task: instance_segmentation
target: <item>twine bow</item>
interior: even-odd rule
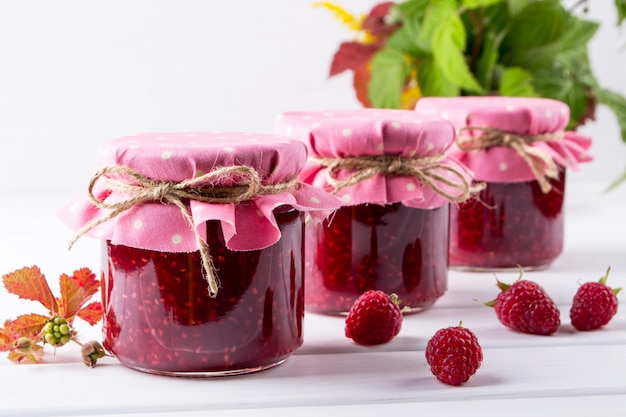
[[[254,168],[246,166],[230,166],[217,168],[203,175],[178,182],[152,179],[131,168],[120,166],[110,166],[101,169],[94,174],[89,183],[88,195],[93,204],[100,208],[110,210],[108,214],[92,220],[80,229],[68,245],[70,250],[77,240],[91,230],[135,206],[145,203],[158,201],[164,204],[172,204],[179,208],[181,213],[193,232],[199,248],[205,278],[208,284],[209,296],[216,297],[220,285],[208,246],[196,229],[190,210],[184,202],[190,200],[212,203],[237,203],[255,198],[263,195],[276,194],[298,189],[299,181],[297,177],[289,181],[263,186],[261,176]],[[94,188],[99,181],[104,181],[107,190],[124,194],[129,197],[117,202],[105,202],[106,197],[100,199],[94,195]],[[214,185],[216,181],[224,178],[232,178],[235,183],[229,186]]]
[[[484,149],[497,146],[506,146],[514,149],[527,164],[538,182],[543,193],[549,192],[552,187],[547,178],[554,179],[558,178],[558,168],[552,157],[542,149],[532,146],[533,142],[559,140],[563,138],[563,132],[559,132],[531,135],[519,134],[488,127],[468,126],[460,129],[457,136],[456,141],[459,148],[464,151]],[[474,130],[483,132],[480,136],[472,136],[470,132]]]
[[[481,189],[482,185],[472,185],[466,178],[460,170],[443,163],[445,155],[439,155],[413,158],[389,155],[333,158],[311,158],[312,162],[327,168],[327,182],[333,189],[334,194],[343,188],[351,186],[366,180],[378,174],[389,176],[407,176],[412,177],[429,186],[438,194],[452,202],[461,202],[467,199],[474,193]],[[342,180],[338,178],[338,172],[343,169],[354,171],[346,178]],[[457,190],[459,194],[453,194],[446,191],[440,186],[444,184]],[[452,179],[442,175],[442,170],[451,174]]]

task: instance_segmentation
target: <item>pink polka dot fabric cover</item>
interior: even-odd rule
[[[319,112],[285,112],[276,117],[273,132],[301,140],[307,144],[310,156],[339,158],[344,157],[392,155],[407,157],[433,156],[444,154],[454,139],[454,128],[451,123],[436,117],[419,115],[409,110],[367,109],[342,109]],[[427,209],[439,207],[447,203],[446,199],[415,178],[406,176],[386,176],[378,174],[373,177],[349,187],[342,188],[337,193],[345,206],[372,203],[382,205],[399,202],[411,207]],[[311,160],[302,172],[301,177],[304,181],[324,190],[331,190],[327,177],[326,168]],[[446,156],[442,163],[458,170],[467,181],[471,181],[471,173],[453,157]],[[438,184],[442,189],[454,195],[459,191],[443,184]],[[342,169],[338,175],[341,180],[352,173]],[[442,176],[451,174],[441,171]]]
[[[257,169],[265,185],[288,181],[298,175],[306,162],[306,147],[299,141],[278,136],[257,134],[196,132],[192,133],[148,133],[118,138],[104,144],[100,149],[98,166],[123,166],[134,169],[153,179],[178,181],[199,176],[221,166],[246,165]],[[337,198],[302,182],[299,188],[293,191],[263,196],[237,204],[221,203],[187,202],[196,228],[204,240],[206,233],[205,223],[210,220],[220,221],[227,246],[234,250],[256,250],[270,246],[279,240],[281,235],[273,214],[275,208],[282,205],[291,206],[300,211],[306,211],[316,220],[321,220],[340,206]],[[183,218],[180,209],[173,205],[152,202],[135,206],[89,232],[88,236],[111,241],[115,244],[163,252],[192,252],[199,249],[190,225]],[[95,206],[85,193],[59,211],[59,216],[71,229],[78,230],[93,219],[101,217],[109,212]],[[118,201],[127,197],[118,192],[100,188],[93,193],[98,197],[109,194],[104,201]]]
[[[437,116],[451,121],[457,129],[467,126],[490,127],[515,133],[534,135],[564,131],[571,116],[567,104],[552,99],[509,97],[462,97],[452,98],[424,97],[419,100],[416,106],[416,112],[423,115]],[[464,152],[455,145],[448,150],[449,154],[457,158],[474,172],[474,178],[479,181],[496,182],[516,182],[533,180],[535,177],[528,165],[513,148],[505,147],[494,147],[489,149]],[[588,151],[591,145],[591,139],[572,131],[565,131],[563,139],[559,140],[533,142],[532,146],[542,149],[558,164],[564,167],[577,169],[579,163],[593,160]]]

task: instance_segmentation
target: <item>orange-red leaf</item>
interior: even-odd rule
[[[76,281],[85,291],[91,295],[95,294],[99,289],[100,285],[100,281],[97,280],[95,275],[90,269],[85,267],[75,271],[72,276],[72,279]]]
[[[92,302],[77,312],[77,316],[89,323],[90,325],[94,325],[102,318],[103,312],[102,306],[100,302]]]
[[[36,265],[31,267],[25,267],[8,274],[3,275],[3,281],[5,286],[8,291],[19,296],[21,298],[38,301],[52,312],[56,312],[58,308],[55,298],[44,276]]]
[[[7,351],[11,350],[16,339],[12,332],[11,333],[10,329],[4,328],[0,328],[0,351]],[[9,323],[8,321],[7,324]]]
[[[355,41],[341,43],[339,48],[335,53],[332,60],[329,75],[331,77],[341,73],[347,70],[354,70],[368,63],[378,48],[374,45],[363,44]]]
[[[20,315],[6,326],[12,333],[15,338],[25,337],[31,339],[36,339],[44,326],[50,319],[50,317],[37,314]]]
[[[32,342],[28,349],[16,349],[11,351],[8,355],[8,359],[15,363],[26,364],[34,364],[39,363],[44,354],[43,350],[43,346]]]
[[[61,304],[59,313],[71,322],[72,319],[81,308],[91,297],[97,290],[97,287],[93,289],[93,285],[89,285],[86,287],[81,286],[78,280],[76,280],[66,274],[62,274],[60,277]]]

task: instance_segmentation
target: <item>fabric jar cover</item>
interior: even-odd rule
[[[296,178],[304,166],[306,159],[306,147],[299,141],[274,135],[228,132],[194,132],[190,133],[147,133],[117,138],[105,144],[100,148],[98,166],[103,167],[123,167],[132,169],[151,179],[176,182],[201,176],[219,167],[244,165],[256,169],[262,180],[262,184],[276,184]],[[309,213],[314,220],[322,220],[340,205],[337,198],[304,183],[300,183],[295,190],[259,196],[248,202],[236,203],[211,203],[192,200],[184,202],[193,220],[193,226],[202,238],[206,238],[205,222],[215,220],[220,221],[227,247],[233,250],[255,250],[265,248],[280,240],[281,234],[273,214],[275,208],[286,205]],[[156,201],[136,205],[85,233],[89,236],[110,241],[114,244],[156,251],[177,253],[198,251],[199,246],[192,228],[181,213],[181,209],[173,204],[166,204]],[[58,216],[72,229],[79,230],[92,221],[108,214],[110,210],[96,207],[87,195],[82,195],[61,209]],[[123,201],[129,195],[96,182],[93,194],[107,202]],[[232,185],[232,178],[215,185]]]
[[[454,181],[471,182],[471,173],[453,157],[444,154],[453,141],[455,133],[453,125],[449,122],[433,116],[423,116],[408,110],[370,109],[342,109],[319,112],[287,112],[277,115],[274,124],[275,133],[302,140],[307,144],[311,158],[301,175],[303,181],[330,192],[333,187],[329,183],[327,168],[315,162],[315,158],[339,158],[390,155],[410,158],[442,156],[439,165],[447,167],[433,171]],[[367,203],[383,205],[400,202],[407,206],[425,209],[440,207],[449,201],[430,186],[412,176],[377,174],[352,186],[339,189],[336,193],[347,207]],[[446,184],[437,182],[438,187],[449,194],[457,195],[459,190]],[[350,170],[341,169],[337,175],[340,180],[351,175]],[[449,169],[455,170],[459,175],[453,174]]]
[[[415,110],[418,114],[436,116],[449,120],[458,130],[469,126],[493,128],[506,132],[524,135],[537,135],[555,133],[561,133],[563,138],[551,140],[539,140],[532,142],[530,146],[542,150],[560,166],[577,170],[579,163],[591,161],[592,157],[587,152],[591,145],[591,138],[584,136],[572,131],[564,131],[569,121],[570,115],[569,107],[564,103],[553,99],[510,97],[460,97],[450,98],[424,97],[418,101]],[[461,150],[456,144],[449,148],[448,153],[456,158],[474,172],[474,180],[492,182],[518,182],[536,180],[535,176],[528,164],[515,150],[507,146],[496,146],[480,150],[467,151]],[[473,135],[481,135],[477,130]]]

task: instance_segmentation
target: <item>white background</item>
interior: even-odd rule
[[[73,0],[42,1],[26,0],[0,0],[0,188],[3,204],[15,190],[34,190],[82,192],[93,170],[98,147],[105,141],[123,135],[147,131],[221,130],[271,132],[274,117],[280,112],[291,110],[319,110],[360,106],[354,97],[349,73],[329,80],[327,75],[332,55],[341,41],[349,40],[354,36],[325,10],[312,7],[313,0],[109,0],[105,1]],[[626,38],[623,30],[616,29],[611,0],[592,1],[590,17],[603,23],[591,46],[592,66],[602,85],[625,94]],[[619,175],[626,164],[626,146],[621,142],[615,117],[603,107],[599,109],[596,122],[581,129],[596,139],[592,150],[596,160],[571,176],[569,181],[596,181],[603,186]],[[376,0],[340,0],[340,4],[353,12],[367,12]]]

